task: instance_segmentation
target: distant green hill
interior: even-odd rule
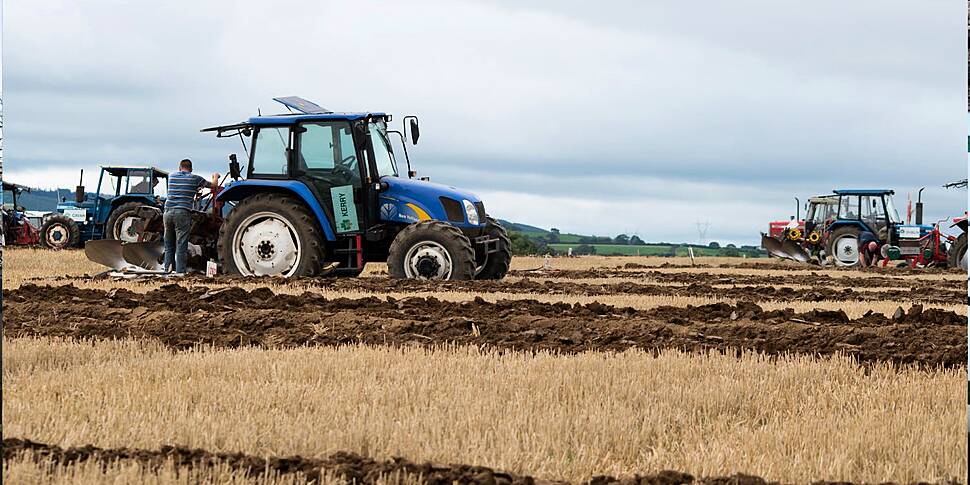
[[[740,246],[726,245],[725,247],[684,243],[650,242],[636,241],[632,244],[621,244],[611,237],[556,232],[534,226],[503,220],[499,221],[512,235],[514,248],[521,254],[553,252],[558,253],[567,253],[571,247],[574,254],[661,256],[688,256],[688,248],[693,248],[694,256],[759,257],[766,257],[764,250],[755,246]],[[531,244],[520,239],[526,238]]]

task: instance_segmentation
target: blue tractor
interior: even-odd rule
[[[40,244],[46,248],[59,249],[79,246],[90,240],[113,239],[129,242],[137,241],[139,236],[137,210],[144,206],[160,207],[166,188],[167,172],[152,167],[110,166],[101,168],[97,189],[94,194],[87,194],[83,185],[83,169],[81,173],[81,183],[76,189],[73,200],[62,198],[54,213],[45,218],[40,230]]]
[[[870,233],[881,250],[880,258],[884,265],[893,260],[898,265],[925,266],[948,266],[947,248],[956,238],[942,234],[938,225],[922,224],[922,201],[917,201],[915,224],[904,224],[893,202],[893,191],[886,189],[844,189],[833,191],[839,198],[836,219],[823,229],[827,236],[827,252],[838,266],[855,266],[860,264],[859,239],[863,233]],[[806,225],[806,231],[814,230]]]
[[[380,112],[335,113],[298,97],[274,98],[290,110],[287,114],[253,117],[243,122],[203,129],[221,138],[239,137],[249,158],[242,169],[234,153],[229,156],[229,175],[234,180],[216,191],[211,213],[202,207],[193,230],[203,261],[216,262],[221,273],[258,276],[269,275],[288,277],[324,275],[359,275],[367,262],[386,261],[391,277],[446,280],[501,279],[507,274],[511,259],[511,244],[505,229],[487,213],[481,199],[467,191],[416,177],[408,158],[407,143],[416,144],[420,136],[418,118],[405,116],[403,131],[390,130],[391,115]],[[159,249],[139,248],[139,243],[121,245],[126,262],[157,271]],[[391,141],[399,139],[407,168],[404,172]],[[117,261],[118,257],[102,254],[101,261]],[[144,226],[157,228],[157,222],[148,221]],[[119,250],[105,246],[104,252]]]

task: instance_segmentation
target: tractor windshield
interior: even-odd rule
[[[374,152],[376,167],[379,176],[399,176],[394,158],[389,146],[385,127],[383,123],[373,122],[369,124],[369,129]]]

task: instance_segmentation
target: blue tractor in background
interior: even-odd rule
[[[393,116],[380,112],[335,113],[298,97],[274,98],[290,110],[289,114],[251,117],[245,122],[205,129],[220,137],[240,136],[250,156],[244,174],[234,156],[230,156],[230,174],[234,180],[218,193],[217,201],[234,206],[221,226],[216,246],[223,273],[253,275],[310,276],[327,272],[357,276],[368,261],[386,261],[391,277],[452,280],[499,279],[507,274],[511,258],[511,244],[505,229],[486,213],[482,200],[468,191],[418,178],[411,168],[405,142],[417,143],[420,134],[417,117],[405,116],[403,132],[387,127]],[[408,171],[403,172],[392,148],[393,136],[400,140]]]
[[[407,143],[416,144],[420,136],[418,118],[407,115],[402,132],[388,128],[393,116],[380,112],[336,113],[298,97],[274,98],[291,112],[285,114],[253,117],[238,123],[202,129],[220,138],[239,137],[248,156],[243,169],[235,154],[229,155],[229,183],[210,192],[214,200],[195,211],[190,239],[190,268],[217,266],[221,273],[255,276],[359,275],[367,262],[386,261],[391,277],[446,280],[501,279],[507,274],[511,259],[511,243],[505,229],[487,213],[481,199],[468,191],[415,177],[407,152]],[[150,270],[160,270],[161,245],[143,236],[140,242],[123,244],[105,240],[86,248],[89,259],[118,268],[126,263]],[[140,226],[157,235],[160,225],[159,217],[151,217]],[[399,139],[407,170],[402,168],[390,142]]]
[[[917,201],[915,224],[904,223],[893,202],[893,191],[886,189],[842,189],[833,191],[839,198],[836,218],[824,230],[827,240],[827,254],[832,256],[835,264],[839,266],[855,266],[860,264],[860,235],[869,232],[880,249],[879,257],[885,265],[892,261],[901,266],[948,266],[948,247],[956,242],[957,238],[942,233],[938,224],[922,224],[922,201]],[[806,231],[815,230],[806,223]]]
[[[153,167],[119,166],[101,167],[97,188],[94,194],[86,194],[83,182],[83,169],[81,173],[81,183],[76,189],[73,201],[63,197],[59,202],[55,212],[45,218],[40,230],[40,244],[46,248],[59,249],[79,246],[90,240],[113,239],[129,242],[137,241],[139,236],[138,209],[145,206],[160,207],[164,200],[168,173]]]

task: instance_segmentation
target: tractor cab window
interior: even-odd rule
[[[120,195],[125,190],[124,179],[120,176],[111,174],[105,171],[102,178],[98,195],[104,197],[114,197]]]
[[[390,149],[385,126],[381,123],[372,122],[369,125],[370,136],[373,147],[377,171],[379,176],[398,176],[398,172],[394,158]]]
[[[5,189],[3,191],[3,209],[10,210],[14,209],[14,194],[13,190]]]
[[[349,122],[334,122],[332,123],[313,123],[302,125],[305,130],[300,135],[299,149],[300,153],[299,162],[300,168],[309,172],[312,176],[325,179],[334,186],[351,184],[360,187],[361,178],[357,155]]]
[[[129,171],[128,182],[128,193],[135,194],[146,194],[151,195],[155,186],[157,183],[157,178],[151,177],[151,172],[147,170],[142,171]]]
[[[884,198],[887,213],[889,221],[893,223],[901,223],[902,221],[896,208],[893,199],[891,195],[885,195]]]
[[[861,197],[853,195],[854,196],[845,195],[840,198],[840,202],[838,216],[841,219],[858,220],[860,217],[860,210],[859,205]]]
[[[258,129],[254,141],[254,146],[251,169],[253,174],[264,175],[286,175],[288,171],[287,152],[289,145],[289,127],[263,127]]]

